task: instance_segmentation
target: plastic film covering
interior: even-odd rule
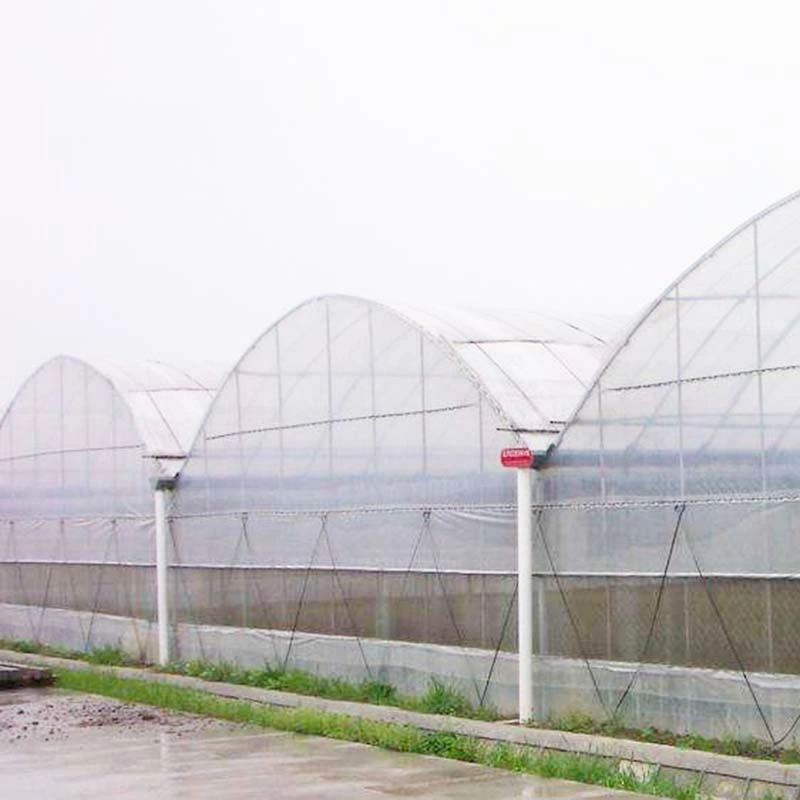
[[[562,438],[547,481],[547,497],[554,502],[713,498],[794,493],[800,488],[797,382],[800,364],[800,199],[795,195],[746,224],[697,263],[668,290],[637,325],[603,371]]]
[[[397,570],[415,569],[475,571],[510,571],[515,568],[514,509],[497,508],[419,510],[415,509],[366,512],[271,514],[267,512],[251,512],[191,517],[173,517],[172,527],[178,564],[218,567],[305,568],[310,567]]]
[[[97,632],[102,609],[111,609],[127,621],[126,642],[138,642],[134,652],[144,656],[148,629],[155,616],[152,477],[174,474],[181,465],[222,372],[211,367],[178,368],[156,362],[125,367],[110,363],[92,364],[63,355],[44,364],[22,386],[0,422],[0,599],[26,608],[28,624],[23,639],[76,643],[83,650],[106,642]],[[80,626],[65,638],[47,638],[53,622],[65,608],[85,613]]]
[[[640,699],[639,676],[653,663],[732,670],[739,679],[707,684],[708,697],[729,720],[733,732],[745,713],[731,708],[730,685],[748,699],[759,724],[753,734],[777,746],[797,735],[798,715],[771,717],[767,684],[752,677],[759,673],[799,673],[797,581],[800,571],[797,543],[800,516],[797,384],[800,354],[800,196],[794,195],[745,224],[701,259],[658,299],[612,355],[565,431],[541,476],[541,506],[535,513],[537,540],[535,562],[543,572],[540,585],[547,627],[539,630],[539,652],[584,658],[588,676],[596,671],[595,659],[614,659],[640,665],[616,695],[596,696],[604,717],[626,714]]]
[[[426,310],[405,306],[395,306],[398,312],[450,347],[496,401],[521,437],[536,452],[545,453],[579,404],[597,370],[608,343],[618,334],[619,323],[599,315],[584,315],[567,323],[539,313],[514,310],[499,312],[440,309]]]
[[[538,316],[419,311],[340,297],[319,298],[299,307],[265,332],[230,373],[199,430],[171,507],[172,602],[178,656],[298,667],[354,679],[377,678],[421,690],[431,676],[453,680],[472,701],[514,711],[517,582],[513,477],[497,465],[498,449],[524,441],[541,454],[558,443],[535,477],[533,613],[536,717],[580,711],[605,719],[718,735],[754,735],[777,745],[798,740],[800,561],[796,541],[800,518],[795,436],[800,407],[794,399],[799,303],[800,202],[793,197],[742,227],[676,282],[631,331],[601,372],[592,377],[603,346],[590,325],[567,326]],[[145,634],[156,604],[145,575],[149,557],[121,517],[101,522],[76,518],[7,525],[0,574],[0,601],[19,606],[34,631],[56,630],[66,612],[86,642],[88,618],[112,631],[130,617]],[[102,574],[80,572],[102,547]]]
[[[180,466],[218,383],[220,371],[210,367],[194,367],[191,372],[156,362],[128,367],[106,363],[97,366],[63,355],[46,363],[27,380],[12,402],[0,424],[0,518],[19,519],[72,516],[88,518],[152,514],[152,495],[148,480],[152,475],[173,474]]]
[[[222,386],[196,441],[182,478],[178,501],[179,515],[258,509],[321,510],[449,505],[459,507],[511,503],[513,483],[498,465],[498,451],[528,435],[545,451],[599,365],[604,341],[569,325],[534,315],[513,314],[504,319],[472,313],[411,312],[351,297],[322,297],[301,305],[271,328],[248,351]]]
[[[109,645],[125,646],[129,652],[143,658],[148,655],[147,644],[148,632],[156,617],[153,568],[152,521],[144,517],[88,518],[65,517],[60,519],[1,520],[0,529],[0,602],[19,606],[22,628],[7,632],[7,637],[66,645],[82,650]],[[102,612],[109,609],[119,616],[119,624],[126,630],[111,641],[103,635]]]
[[[472,701],[482,703],[493,685],[494,653],[515,647],[515,477],[499,465],[499,450],[524,441],[543,453],[550,446],[599,367],[605,340],[576,327],[534,314],[493,314],[395,308],[350,297],[322,297],[301,305],[269,329],[242,358],[220,390],[201,429],[179,483],[172,516],[176,616],[179,627],[193,633],[181,639],[182,656],[217,657],[221,641],[234,643],[236,628],[263,633],[263,659],[317,669],[325,667],[308,656],[313,637],[333,637],[350,662],[341,674],[364,677],[386,674],[385,651],[375,641],[448,644],[462,653]]]
[[[217,389],[225,376],[225,370],[219,366],[206,363],[169,363],[151,361],[138,364],[119,364],[108,361],[93,361],[93,366],[110,380],[130,408],[140,434],[147,456],[157,459],[184,458],[188,452]]]
[[[515,635],[511,625],[514,602],[513,547],[508,547],[509,531],[513,532],[513,511],[469,515],[453,511],[404,510],[366,514],[335,513],[297,514],[242,513],[215,517],[175,518],[172,528],[176,567],[173,573],[177,621],[195,626],[201,640],[205,624],[278,631],[354,637],[360,642],[376,638],[407,642],[435,642],[488,649],[511,648]],[[381,667],[361,660],[367,676]],[[208,535],[203,535],[195,524],[201,520],[208,524]],[[480,571],[473,568],[477,556],[486,559]],[[282,657],[289,661],[298,653],[290,652]],[[202,544],[217,543],[204,553]]]
[[[112,383],[88,364],[69,358],[57,358],[45,364],[24,385],[13,401],[0,425],[0,516],[11,520],[41,517],[139,515],[149,513],[151,504],[145,448],[130,409]]]

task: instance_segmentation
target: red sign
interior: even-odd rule
[[[534,461],[534,455],[530,449],[526,447],[516,447],[514,448],[506,448],[501,451],[501,462],[504,467],[521,468],[532,468]]]

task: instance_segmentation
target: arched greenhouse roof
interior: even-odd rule
[[[519,309],[499,310],[471,310],[442,307],[425,308],[381,302],[349,295],[330,294],[315,297],[301,303],[264,331],[249,348],[221,385],[230,381],[252,351],[279,325],[310,305],[331,302],[355,303],[387,312],[415,328],[450,352],[463,371],[474,382],[508,424],[508,430],[537,452],[545,453],[553,444],[585,394],[603,361],[610,344],[618,338],[622,323],[617,319],[597,314],[578,314],[569,322],[539,312]],[[207,417],[214,413],[214,401],[208,406]]]
[[[243,355],[216,393],[182,472],[177,502],[186,514],[263,509],[298,511],[313,508],[338,509],[503,504],[511,501],[513,482],[500,465],[500,449],[524,442],[540,454],[548,450],[585,392],[602,359],[607,339],[584,324],[569,324],[532,311],[486,312],[408,308],[345,295],[326,295],[302,303],[268,328]]]
[[[553,465],[569,468],[553,475],[554,494],[559,500],[649,498],[720,497],[794,491],[799,490],[800,412],[796,384],[800,363],[800,191],[763,210],[729,234],[678,277],[645,312],[609,356],[557,444]]]
[[[48,388],[37,401],[38,409],[26,408],[26,415],[48,410],[53,417],[63,412],[64,406],[71,398],[63,396],[62,389],[73,394],[84,391],[85,396],[76,402],[91,403],[88,394],[78,386],[62,387],[64,370],[78,370],[92,376],[94,380],[106,383],[121,400],[129,413],[138,436],[142,455],[158,462],[161,472],[173,473],[179,470],[210,403],[226,371],[215,365],[202,363],[168,364],[157,360],[127,364],[101,359],[88,360],[66,355],[59,355],[41,365],[22,385],[0,420],[0,432],[27,401],[26,394],[44,376],[51,376]],[[31,456],[35,455],[37,446],[50,452],[59,449],[54,440],[36,443],[30,442]],[[18,445],[24,448],[25,430],[17,430],[15,436]],[[97,413],[98,409],[85,408],[83,414]],[[54,435],[61,438],[57,424],[53,427]],[[58,397],[53,396],[49,390],[56,390]],[[104,413],[112,413],[109,407]]]
[[[200,424],[227,371],[218,366],[206,363],[183,363],[177,364],[154,361],[124,364],[103,360],[92,360],[91,365],[111,382],[130,407],[147,455],[155,458],[186,457]]]
[[[501,310],[464,310],[449,308],[419,308],[400,305],[390,305],[396,313],[412,322],[452,351],[466,370],[472,374],[508,421],[511,428],[535,451],[543,453],[552,445],[584,396],[620,326],[619,321],[599,315],[577,315],[568,322],[539,312],[519,309]]]

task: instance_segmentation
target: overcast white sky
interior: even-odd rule
[[[418,304],[596,310],[632,315],[722,236],[761,208],[800,187],[800,12],[796,3],[675,2],[471,2],[467,0],[271,2],[0,0],[0,353],[0,409],[37,364],[60,352],[128,361],[150,357],[231,362],[278,316],[313,294],[339,292]]]

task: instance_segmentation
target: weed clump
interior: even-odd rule
[[[18,652],[43,655],[51,657],[86,661],[90,663],[101,665],[126,666],[145,666],[145,661],[134,658],[119,646],[108,645],[82,650],[73,649],[59,645],[52,645],[30,640],[10,640],[0,638],[0,649],[14,650]]]
[[[663,744],[689,750],[694,750],[766,760],[773,760],[788,764],[800,764],[800,751],[790,748],[784,749],[773,747],[770,743],[751,737],[741,739],[731,736],[720,738],[711,738],[692,733],[679,734],[649,726],[642,728],[637,728],[624,725],[618,718],[600,721],[582,713],[570,712],[559,718],[549,718],[542,723],[531,725],[534,727],[621,738],[650,743]]]
[[[420,700],[421,709],[429,713],[453,716],[470,716],[474,709],[463,696],[453,688],[436,678],[432,678],[427,691]]]
[[[427,691],[420,698],[400,694],[392,684],[376,679],[370,679],[355,683],[336,678],[330,678],[299,670],[286,669],[268,664],[260,668],[242,668],[228,662],[216,663],[201,661],[174,662],[163,669],[169,672],[215,681],[244,685],[336,700],[387,705],[428,713],[491,720],[499,718],[495,708],[474,706],[454,688],[435,678],[430,681]]]

